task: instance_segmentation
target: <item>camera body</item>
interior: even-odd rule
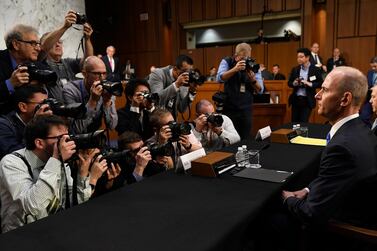
[[[255,73],[257,73],[259,71],[260,65],[256,63],[256,60],[250,57],[248,57],[245,59],[246,69],[246,70],[250,70],[254,72]]]
[[[224,103],[226,102],[227,96],[224,92],[220,91],[218,91],[212,96],[212,100],[215,102],[216,108],[216,113],[220,113],[220,115],[223,111]]]
[[[103,89],[107,91],[109,93],[115,96],[121,97],[123,93],[123,86],[121,82],[113,82],[106,80],[102,80],[100,83],[101,86],[102,84]]]
[[[88,22],[88,20],[85,14],[82,14],[78,12],[75,13],[76,17],[76,24],[82,24],[82,25]]]
[[[213,113],[214,114],[206,114],[207,118],[207,122],[212,124],[215,127],[221,127],[224,121],[224,120],[221,114],[217,114]]]
[[[148,93],[144,92],[146,93],[142,93],[142,96],[146,99],[151,103],[155,103],[155,104],[159,102],[159,97],[158,93]]]
[[[148,150],[150,151],[152,158],[152,159],[156,159],[157,156],[171,156],[174,152],[174,148],[170,141],[166,143],[160,145],[156,143],[152,143],[148,145]]]
[[[206,80],[206,77],[202,75],[198,69],[192,69],[188,71],[189,76],[189,80],[188,83],[193,83],[198,85],[202,85]]]
[[[107,140],[103,130],[97,130],[97,131],[90,133],[83,134],[71,135],[70,136],[69,140],[73,140],[74,141],[76,146],[76,150],[83,149],[101,148],[101,149],[105,147],[106,145]]]
[[[85,117],[87,111],[86,107],[84,103],[78,103],[70,104],[66,106],[64,104],[53,98],[48,98],[44,100],[43,101],[43,102],[35,107],[35,112],[44,104],[48,104],[49,108],[53,113],[53,114],[64,117],[71,117],[77,119],[81,119]]]
[[[19,66],[25,66],[28,68],[27,71],[29,75],[29,82],[35,80],[41,83],[52,86],[56,85],[56,82],[58,78],[57,74],[53,71],[48,69],[43,69],[42,66],[36,64],[32,62],[28,62],[21,65]]]
[[[174,121],[170,121],[168,125],[171,130],[172,136],[170,140],[170,141],[174,142],[179,141],[179,137],[182,135],[189,135],[191,132],[191,127],[188,122],[179,123]]]
[[[301,77],[297,78],[297,80],[298,86],[303,87],[306,85],[302,82],[304,79],[303,77]]]
[[[104,158],[107,162],[109,166],[112,163],[129,163],[133,161],[134,159],[134,157],[132,155],[130,150],[116,151],[110,149],[108,150],[103,150],[101,153],[102,157],[101,160],[101,162]]]

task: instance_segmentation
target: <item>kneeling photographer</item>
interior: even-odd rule
[[[164,109],[156,109],[152,114],[150,118],[150,123],[153,128],[155,135],[146,141],[151,144],[152,143],[162,145],[171,142],[174,148],[174,151],[171,155],[175,166],[177,166],[179,156],[202,148],[201,144],[196,138],[192,132],[191,127],[188,122],[179,123],[175,121],[172,115],[168,110]]]
[[[224,83],[224,93],[226,94],[223,111],[232,121],[237,131],[242,139],[250,139],[250,135],[252,127],[252,113],[253,93],[263,93],[264,86],[261,74],[259,70],[259,66],[251,57],[251,47],[246,43],[241,43],[236,46],[234,57],[227,57],[222,60],[218,68],[217,82]]]
[[[240,137],[237,132],[232,122],[228,116],[221,114],[214,113],[214,107],[212,103],[208,100],[202,99],[196,105],[196,113],[197,117],[194,121],[193,130],[192,130],[197,139],[199,140],[207,153],[215,151],[229,145],[240,141]]]
[[[105,119],[105,123],[108,129],[114,129],[118,123],[118,119],[115,104],[115,96],[122,95],[123,88],[121,83],[113,83],[105,81],[106,75],[106,69],[102,60],[95,56],[90,56],[84,60],[83,70],[84,80],[73,81],[64,85],[64,89],[63,91],[65,103],[66,105],[74,103],[86,103],[87,113],[85,119],[76,119],[71,121],[71,125],[73,133],[82,133],[93,132],[100,128],[103,116]]]

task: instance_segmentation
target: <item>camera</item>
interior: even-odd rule
[[[174,121],[172,121],[168,123],[170,130],[171,128],[172,138],[169,140],[173,142],[179,141],[180,134],[181,135],[189,135],[191,132],[191,127],[188,122],[179,123]]]
[[[154,159],[158,156],[171,156],[174,152],[174,148],[170,141],[166,143],[161,145],[160,145],[156,143],[152,143],[148,145],[148,150],[150,151],[152,158],[153,159]]]
[[[142,96],[146,99],[151,103],[155,103],[155,104],[159,102],[159,97],[158,93],[152,93],[144,92],[143,94],[142,92]]]
[[[123,93],[123,86],[121,82],[111,82],[106,80],[102,80],[100,83],[101,86],[102,84],[103,89],[107,91],[109,93],[115,96],[121,97]]]
[[[247,70],[251,70],[255,73],[257,73],[259,71],[260,65],[256,63],[256,60],[250,57],[248,57],[245,59],[246,69]]]
[[[302,82],[304,79],[303,77],[301,77],[297,78],[297,80],[298,86],[302,87],[306,85]]]
[[[81,14],[78,12],[75,13],[76,17],[76,24],[82,24],[82,25],[88,22],[88,20],[85,14]]]
[[[70,135],[70,139],[68,140],[72,140],[75,142],[76,146],[76,150],[82,149],[103,148],[106,146],[106,141],[107,143],[106,137],[104,133],[104,130],[98,130],[91,133],[72,135]]]
[[[129,163],[133,161],[134,159],[134,158],[131,153],[133,153],[129,150],[117,151],[110,149],[108,150],[103,150],[101,153],[102,156],[101,160],[101,162],[104,158],[107,162],[109,166],[112,163],[120,163],[124,162],[125,163]]]
[[[189,79],[188,83],[194,83],[198,85],[202,85],[206,80],[206,77],[202,75],[201,74],[199,70],[197,69],[190,69],[192,70],[188,71],[189,75]]]
[[[38,65],[34,63],[30,62],[20,65],[21,66],[25,66],[28,68],[27,71],[29,75],[29,82],[35,80],[41,83],[49,85],[56,85],[56,82],[58,78],[57,74],[54,71],[47,69],[43,66],[39,64]]]
[[[215,127],[221,127],[224,121],[224,120],[221,114],[206,114],[207,118],[207,122],[210,123]]]
[[[43,100],[41,104],[38,104],[35,108],[35,112],[44,104],[48,104],[50,110],[56,115],[66,117],[71,117],[77,119],[81,119],[85,117],[87,111],[86,107],[84,103],[75,103],[67,105],[67,106],[57,100],[53,98],[48,98],[44,100]]]
[[[224,92],[220,91],[218,91],[212,96],[212,100],[215,102],[216,108],[216,113],[222,113],[223,111],[224,103],[226,102],[227,96]]]

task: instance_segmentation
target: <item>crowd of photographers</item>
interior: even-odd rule
[[[207,100],[201,100],[196,107],[197,118],[184,122],[177,122],[178,112],[182,113],[189,109],[196,96],[197,89],[206,79],[193,67],[194,63],[191,58],[185,55],[178,56],[175,64],[156,69],[145,79],[130,78],[123,93],[123,83],[107,81],[107,71],[103,60],[93,55],[91,40],[92,29],[85,16],[70,10],[66,15],[62,26],[43,35],[40,39],[36,29],[27,25],[16,25],[5,36],[7,49],[0,51],[0,185],[1,229],[5,232],[81,203],[91,198],[164,171],[181,171],[179,165],[179,157],[187,153],[203,148],[208,152],[214,151],[239,141],[240,137],[228,116],[215,113],[213,105]],[[82,38],[84,57],[80,59],[63,58],[63,44],[61,37],[71,27],[82,30],[83,34]],[[105,134],[114,129],[118,132],[117,148]],[[116,110],[115,98],[126,95],[126,106]],[[77,78],[77,73],[82,73],[82,78]],[[101,128],[104,121],[105,128]]]

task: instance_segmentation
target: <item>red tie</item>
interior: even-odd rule
[[[109,62],[111,70],[112,71],[113,71],[113,67],[112,58],[109,58]]]

